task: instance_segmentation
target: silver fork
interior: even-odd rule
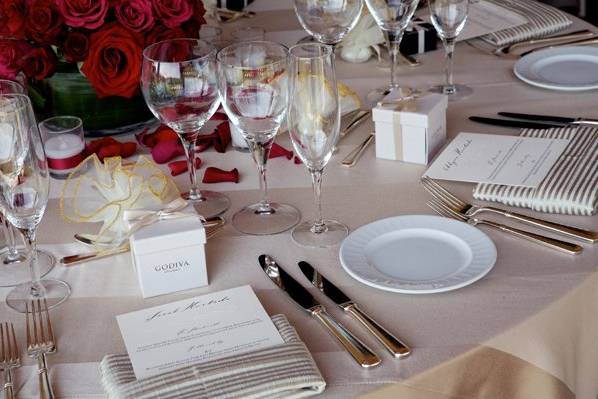
[[[53,390],[48,375],[48,371],[46,359],[46,355],[56,352],[57,349],[50,320],[46,299],[44,297],[43,301],[39,299],[26,303],[26,320],[27,348],[28,356],[37,358],[38,364],[38,375],[40,395],[40,399],[54,399]]]
[[[443,216],[462,221],[474,226],[479,224],[489,226],[544,246],[574,255],[579,253],[584,249],[579,245],[555,239],[530,232],[510,227],[502,224],[465,215],[456,211],[441,201],[434,199],[427,202],[427,205],[439,214]]]
[[[540,219],[493,207],[487,206],[477,206],[466,202],[458,198],[432,179],[424,175],[421,179],[421,181],[425,189],[432,195],[446,204],[455,211],[465,214],[467,216],[475,216],[481,212],[489,212],[501,215],[518,221],[523,223],[585,241],[591,243],[598,241],[598,232],[590,231]]]
[[[0,324],[0,369],[4,371],[4,399],[14,399],[13,385],[11,373],[11,369],[20,367],[20,361],[19,352],[16,340],[16,336],[14,331],[14,327],[12,323],[5,322]]]

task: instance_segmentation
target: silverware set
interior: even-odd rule
[[[598,126],[598,119],[585,118],[579,117],[569,117],[546,115],[530,114],[510,112],[498,112],[497,114],[505,118],[493,118],[478,116],[470,116],[469,119],[475,122],[504,127],[543,129],[582,125]]]
[[[478,217],[482,213],[488,213],[502,216],[515,221],[589,243],[595,243],[598,239],[598,232],[590,231],[561,224],[489,206],[479,206],[468,203],[458,198],[432,179],[424,176],[421,180],[422,185],[434,198],[426,204],[440,215],[469,223],[474,226],[479,224],[486,225],[516,236],[550,248],[559,250],[569,254],[579,254],[584,249],[580,245],[519,229]]]
[[[35,299],[26,303],[26,324],[27,356],[37,359],[38,367],[39,399],[53,399],[54,395],[48,372],[46,355],[57,352],[56,340],[53,332],[46,299]],[[15,399],[13,380],[11,370],[20,367],[20,352],[13,323],[3,322],[0,326],[0,369],[4,374],[4,399]]]
[[[321,323],[328,331],[337,340],[359,365],[365,368],[373,367],[381,363],[380,357],[376,354],[358,338],[353,335],[345,326],[336,320],[327,312],[325,307],[315,298],[298,282],[292,277],[269,255],[261,255],[258,259],[260,265],[268,277],[294,301],[313,317]],[[299,266],[306,277],[317,289],[344,310],[352,315],[380,342],[390,351],[393,356],[398,358],[407,356],[411,352],[409,347],[361,310],[354,302],[332,283],[306,262],[299,262]]]

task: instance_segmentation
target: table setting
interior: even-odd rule
[[[598,388],[598,347],[593,342],[598,331],[598,217],[598,123],[595,111],[597,27],[540,1],[458,0],[239,1],[183,0],[175,2],[129,0],[74,6],[71,2],[36,0],[29,7],[0,4],[0,20],[15,21],[0,28],[0,363],[2,398],[398,398],[595,398]]]

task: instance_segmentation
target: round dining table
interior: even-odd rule
[[[479,281],[454,291],[416,295],[382,291],[356,281],[343,270],[339,260],[339,246],[314,250],[295,245],[289,232],[266,236],[240,234],[228,223],[206,245],[209,286],[146,299],[142,298],[130,252],[67,267],[58,263],[48,276],[66,281],[73,290],[69,300],[50,311],[59,349],[48,360],[56,398],[105,398],[98,364],[106,354],[126,353],[115,315],[243,285],[251,285],[269,315],[284,313],[310,351],[327,384],[321,398],[488,398],[597,399],[598,391],[598,245],[581,243],[584,253],[572,256],[481,226],[497,247],[497,262],[491,271]],[[342,167],[341,160],[375,129],[371,118],[343,139],[324,171],[323,188],[323,216],[344,222],[351,231],[376,220],[401,215],[434,215],[426,205],[430,197],[419,182],[427,166],[377,158],[371,145],[353,168]],[[471,115],[494,116],[500,111],[597,118],[598,91],[560,92],[533,87],[518,80],[512,71],[516,59],[494,56],[461,41],[455,51],[454,80],[473,88],[473,95],[447,105],[447,135],[449,140],[461,132],[485,134],[518,135],[518,129],[482,125],[467,120]],[[360,368],[334,338],[267,278],[258,265],[258,255],[269,253],[299,281],[303,278],[296,262],[306,259],[363,308],[367,313],[411,346],[412,354],[396,360],[352,318],[329,302],[329,311],[383,358],[379,366],[369,369]],[[225,193],[231,200],[231,207],[223,216],[229,222],[235,211],[260,198],[258,173],[249,154],[229,148],[224,154],[210,149],[200,154],[203,162],[200,177],[207,166],[240,171],[240,182],[210,184],[209,189]],[[291,204],[301,211],[303,221],[312,218],[315,209],[310,177],[305,167],[283,157],[268,161],[269,196],[273,201]],[[96,233],[100,225],[68,223],[61,217],[59,202],[63,181],[51,179],[51,198],[38,231],[39,246],[58,257],[90,250],[73,240],[74,233]],[[268,39],[290,44],[303,36],[290,1],[256,0],[251,6],[257,15],[222,25],[226,36],[242,26],[263,26]],[[388,82],[389,68],[375,58],[359,65],[336,58],[336,77],[361,96],[363,109],[370,107],[365,100],[367,92]],[[401,64],[398,74],[399,82],[424,92],[444,80],[444,52],[440,43],[437,50],[415,56],[421,65],[414,67]],[[38,398],[37,368],[33,360],[25,357],[14,378],[19,398]],[[518,212],[587,229],[598,230],[598,217],[550,214],[505,207]],[[22,347],[25,342],[25,318],[0,302],[0,319],[14,322]],[[443,182],[444,187],[467,201],[473,201],[471,183]],[[573,16],[571,30],[598,29]],[[173,178],[182,192],[189,184],[185,174]],[[284,133],[277,136],[277,143],[290,150],[290,138]],[[0,299],[4,299],[10,288],[0,288]],[[132,135],[116,137],[122,141],[134,140]]]

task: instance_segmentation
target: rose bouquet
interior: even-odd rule
[[[202,0],[0,0],[0,78],[14,80],[24,75],[31,83],[29,93],[35,104],[55,113],[76,115],[88,119],[87,128],[102,128],[112,124],[132,123],[131,118],[150,117],[139,93],[139,84],[143,49],[150,44],[167,39],[185,37],[197,38],[205,11]],[[106,110],[111,111],[106,115],[101,115]]]

